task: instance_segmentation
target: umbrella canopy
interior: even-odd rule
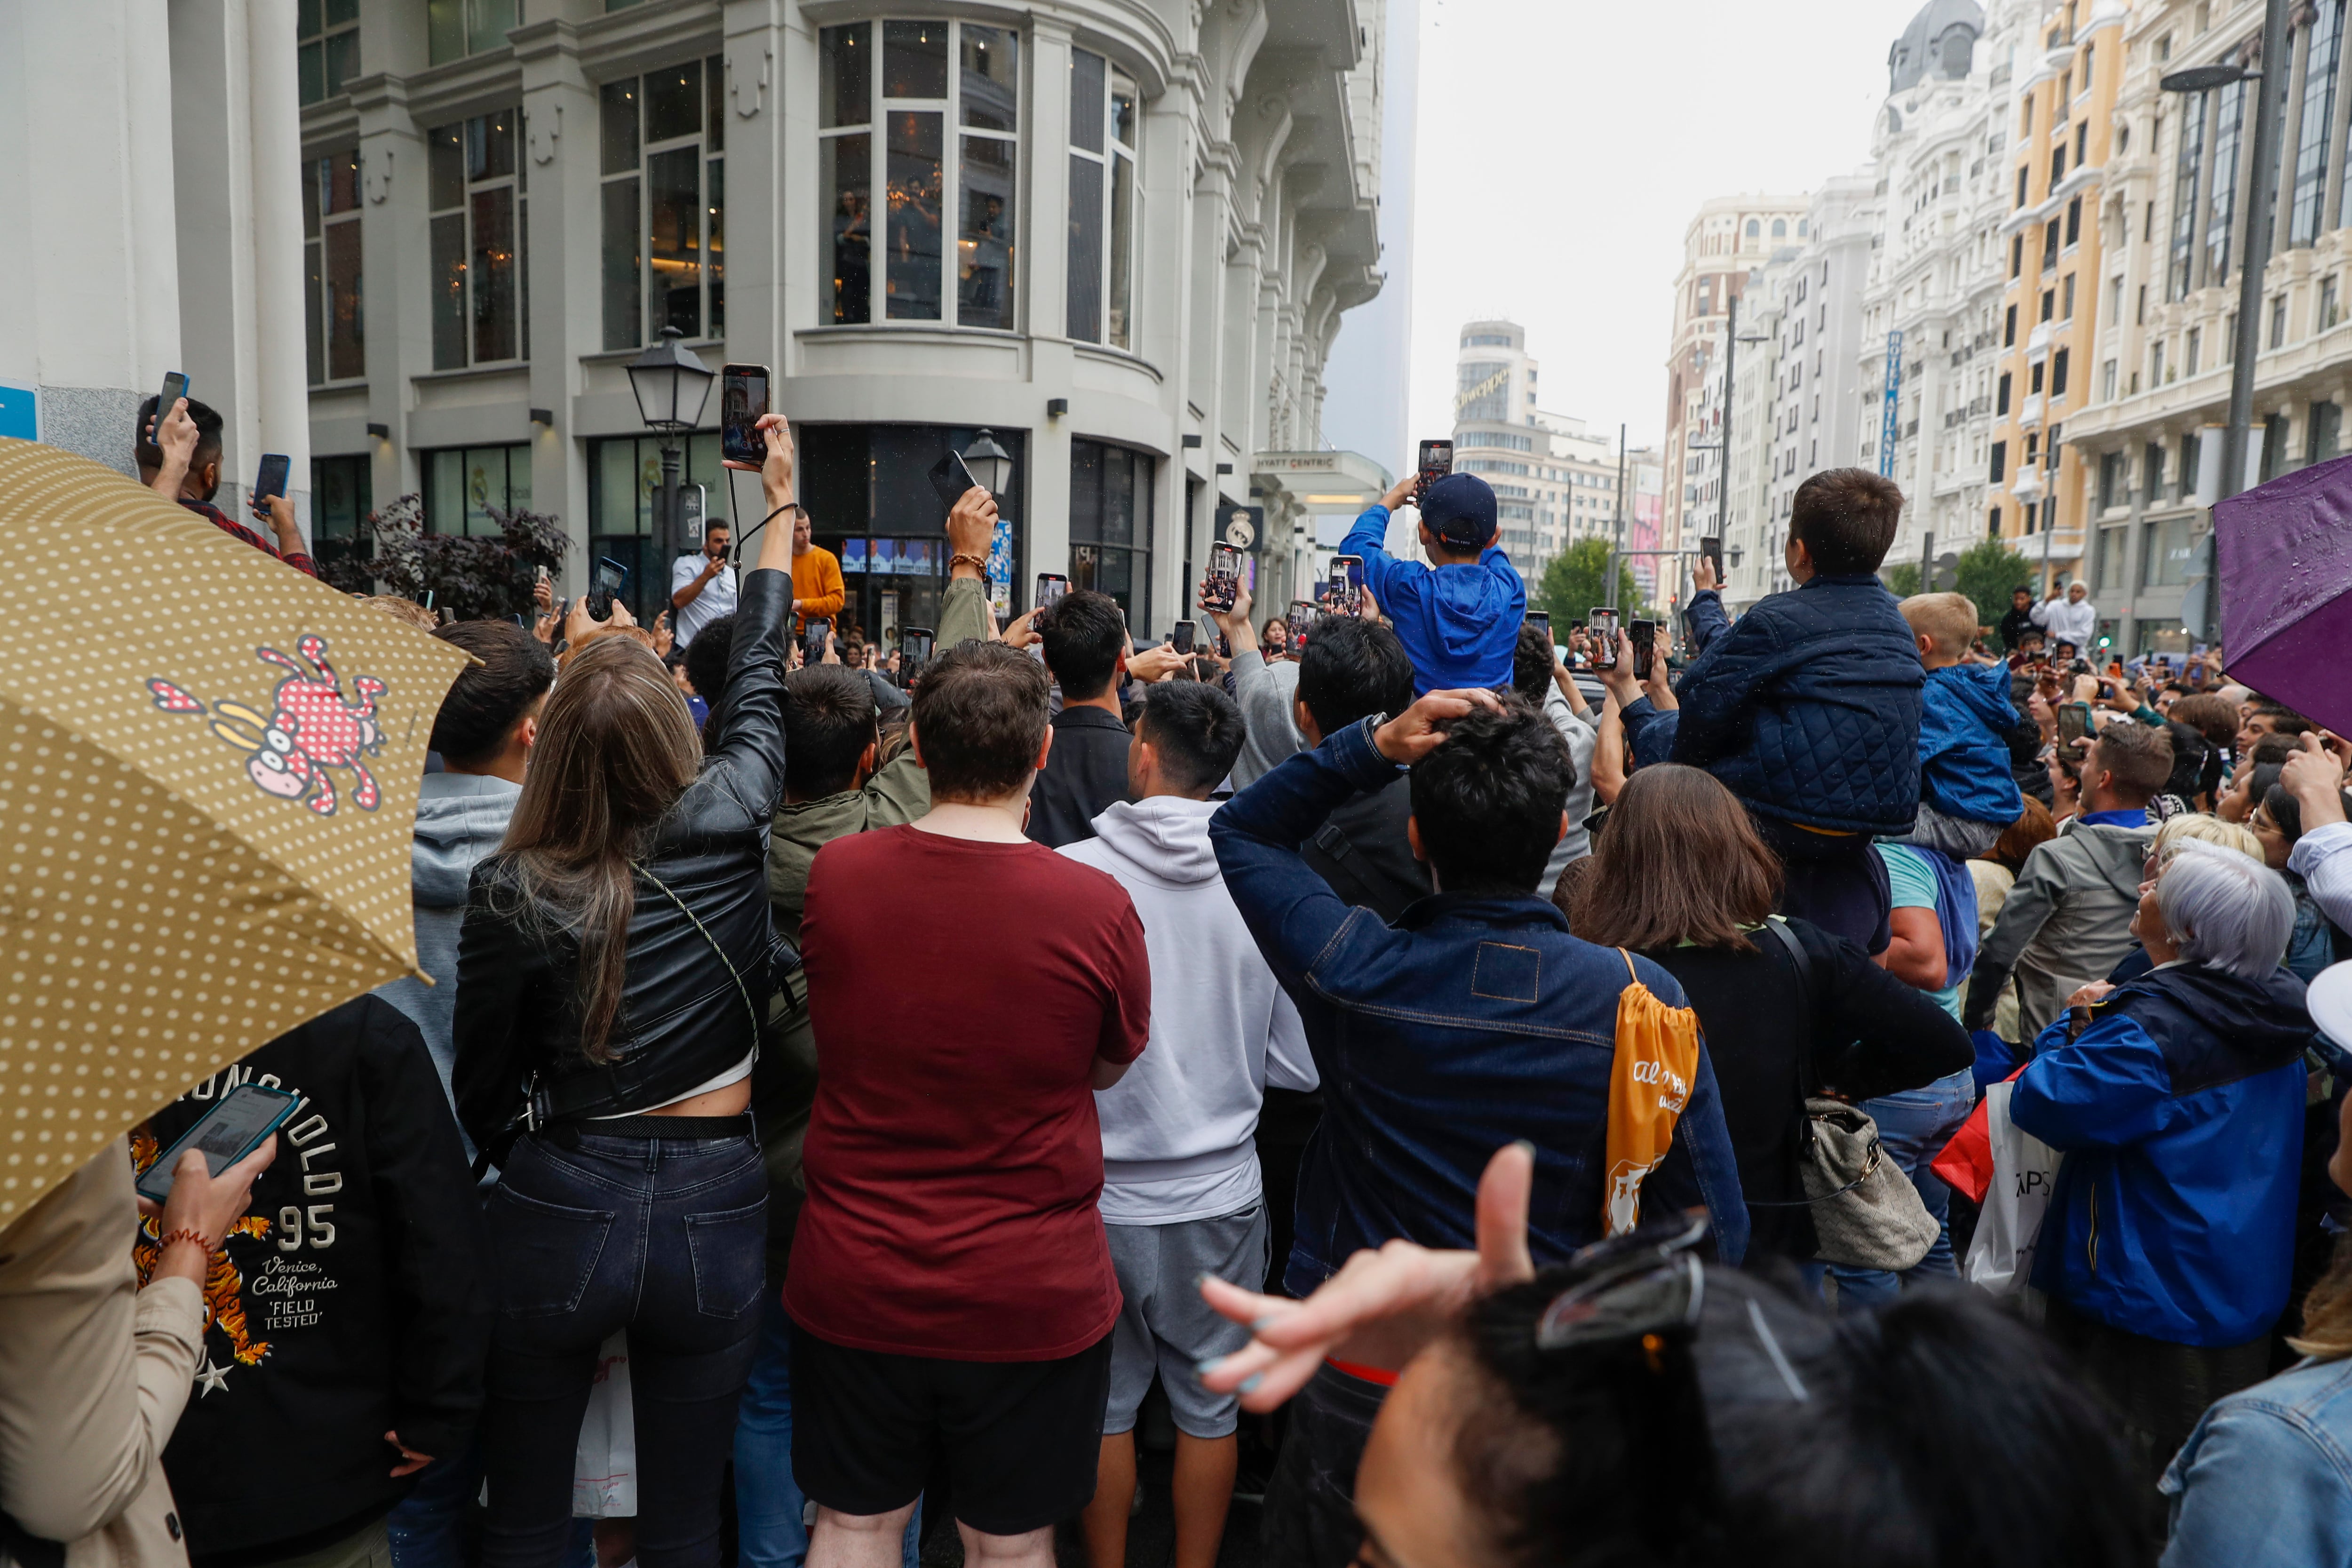
[[[2343,733],[2352,732],[2352,456],[2305,468],[2219,503],[2215,509],[2215,543],[2221,583],[2221,643],[2231,677]]]
[[[409,844],[433,717],[467,655],[302,574],[116,472],[50,447],[0,438],[0,1227],[131,1127],[257,1045],[415,966]]]

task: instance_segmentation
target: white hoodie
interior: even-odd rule
[[[1160,796],[1113,805],[1094,819],[1095,837],[1062,847],[1059,853],[1108,873],[1127,889],[1144,928],[1151,977],[1151,1021],[1148,1047],[1118,1085],[1097,1095],[1106,1167],[1100,1211],[1108,1225],[1162,1225],[1236,1214],[1262,1199],[1262,1184],[1253,1141],[1266,1085],[1311,1091],[1318,1082],[1298,1014],[1267,966],[1223,881],[1207,834],[1217,803]]]

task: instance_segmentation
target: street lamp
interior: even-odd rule
[[[989,491],[992,497],[1000,497],[1009,485],[1013,468],[1013,458],[997,442],[990,430],[983,428],[962,454],[967,468],[975,481]]]
[[[678,438],[698,427],[714,374],[681,342],[683,334],[675,326],[664,326],[656,342],[628,365],[627,372],[643,422],[661,437],[662,492],[654,521],[656,588],[665,601],[677,530],[680,462]]]
[[[2260,336],[2264,273],[2270,258],[2283,105],[2280,93],[2269,90],[2265,79],[2272,66],[2287,63],[2288,0],[2267,0],[2261,38],[2261,70],[2252,71],[2231,62],[2190,68],[2162,77],[2160,86],[2170,93],[2201,93],[2245,80],[2255,81],[2256,107],[2242,257],[2231,384],[2224,435],[2219,499],[2229,499],[2245,489],[2245,473]],[[2204,596],[2208,616],[2218,619],[2217,565],[2210,521],[2204,549],[2208,591]]]

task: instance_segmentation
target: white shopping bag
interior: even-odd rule
[[[1963,1275],[1970,1282],[1999,1295],[2019,1295],[2028,1290],[2036,1241],[2051,1195],[2061,1157],[2059,1152],[2014,1126],[2009,1114],[2013,1081],[1990,1085],[1986,1091],[1987,1132],[1992,1157],[1992,1179],[1985,1193],[1979,1217]]]
[[[633,1410],[625,1333],[617,1331],[602,1345],[590,1400],[581,1426],[576,1455],[572,1514],[575,1518],[625,1518],[637,1514],[636,1467]]]

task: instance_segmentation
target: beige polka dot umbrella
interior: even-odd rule
[[[293,1026],[415,967],[409,844],[432,719],[466,655],[274,560],[118,473],[47,446],[0,438],[0,1226],[184,1089]]]

